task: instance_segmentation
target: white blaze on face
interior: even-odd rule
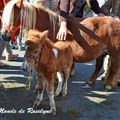
[[[52,50],[56,58],[58,57],[58,53],[59,53],[57,48],[53,48]]]

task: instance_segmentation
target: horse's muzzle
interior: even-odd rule
[[[21,67],[22,70],[26,72],[31,72],[32,70],[32,64],[28,63],[26,59],[22,64]]]

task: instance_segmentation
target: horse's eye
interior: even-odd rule
[[[38,53],[37,49],[34,53]]]
[[[25,45],[25,50],[31,49],[29,48],[31,47],[27,45],[26,47]]]

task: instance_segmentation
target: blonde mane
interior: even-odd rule
[[[24,2],[23,5],[24,7],[21,9],[20,14],[21,18],[20,18],[21,20],[20,21],[23,29],[26,29],[27,31],[31,29],[36,29],[36,22],[37,16],[37,12],[39,12],[39,10],[43,10],[43,11],[48,13],[51,25],[53,25],[53,31],[55,31],[55,25],[57,20],[58,22],[58,18],[59,18],[57,14],[53,12],[49,9],[41,6],[37,6],[33,4],[26,2]],[[7,26],[8,28],[12,26],[14,21],[14,9],[13,9],[15,4],[17,3],[17,0],[11,0],[5,7],[4,12],[3,10],[2,23],[2,31],[3,29],[4,31]]]
[[[24,3],[24,7],[21,11],[21,24],[23,28],[28,30],[31,29],[35,29],[36,25],[37,13],[36,12],[37,6],[36,8],[33,4],[26,2]]]

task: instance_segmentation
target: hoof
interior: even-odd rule
[[[83,86],[90,87],[92,87],[96,84],[90,81],[86,81],[88,82],[85,82]]]
[[[113,89],[111,85],[106,85],[105,87],[105,91],[111,91]]]
[[[55,97],[59,96],[60,93],[56,92],[54,94]]]
[[[32,107],[34,108],[38,108],[38,106],[39,106],[41,102],[37,100],[38,101],[35,101]]]
[[[56,109],[51,109],[50,112],[52,115],[56,115]]]
[[[62,96],[65,97],[67,96],[67,93],[63,93]]]
[[[27,84],[25,88],[26,91],[30,90],[30,88]]]

